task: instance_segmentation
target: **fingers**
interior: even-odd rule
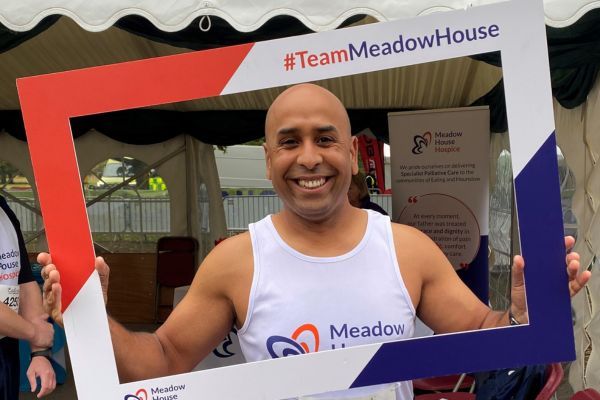
[[[38,254],[37,258],[37,262],[43,266],[46,266],[47,264],[51,264],[52,262],[50,254],[49,254],[45,252],[42,252]]]
[[[569,289],[571,297],[575,296],[583,287],[587,284],[591,277],[591,271],[584,271],[578,275],[576,274],[573,278],[569,277]]]
[[[575,242],[575,238],[571,236],[565,236],[564,239],[565,245],[567,252],[571,250],[574,246]]]
[[[52,370],[48,370],[41,374],[40,373],[41,386],[40,391],[37,396],[38,399],[50,393],[55,389],[56,385],[56,380],[54,372]]]
[[[54,282],[60,282],[60,275],[54,264],[48,264],[42,268],[41,275],[44,280],[43,290],[46,291],[51,287]]]
[[[51,291],[53,302],[49,303],[51,310],[51,316],[53,320],[61,326],[63,326],[62,304],[61,300],[62,292],[62,287],[58,282],[52,285]]]
[[[31,388],[31,392],[35,392],[37,389],[37,385],[36,374],[34,369],[30,367],[27,371],[26,374],[27,377]]]
[[[110,270],[103,257],[96,257],[95,262],[95,267],[98,272],[102,289],[105,306],[107,303],[108,292],[109,276]]]
[[[511,271],[512,277],[512,287],[517,288],[524,287],[525,284],[524,279],[524,271],[525,263],[523,257],[518,255],[513,258],[512,273]]]
[[[40,382],[39,392],[36,398],[40,398],[52,392],[56,387],[56,377],[50,361],[43,357],[34,357],[31,362],[26,374],[31,387],[31,392],[35,392],[37,389],[37,379],[39,376]]]
[[[580,257],[579,253],[575,252],[571,252],[567,254],[566,259],[567,264],[572,263],[570,262],[575,261],[579,262],[580,258]]]

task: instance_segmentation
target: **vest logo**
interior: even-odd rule
[[[415,135],[413,139],[415,145],[412,149],[412,153],[418,155],[423,153],[424,149],[428,147],[431,142],[431,138],[432,138],[431,132],[427,131],[429,132],[426,132],[422,135]]]
[[[315,325],[311,324],[304,324],[295,330],[292,334],[290,338],[276,335],[268,337],[266,344],[267,349],[272,358],[279,358],[294,355],[305,354],[319,351],[319,332]]]
[[[142,388],[138,390],[135,394],[127,394],[124,398],[124,400],[149,400],[148,395],[146,390]]]
[[[232,330],[225,338],[218,347],[213,350],[213,354],[217,357],[222,358],[228,358],[234,356],[235,354],[230,348],[233,344],[232,334],[237,336],[237,330],[233,327]]]
[[[328,331],[331,349],[345,348],[348,342],[353,345],[360,344],[364,344],[404,337],[405,333],[405,325],[402,323],[385,323],[380,320],[371,325],[358,325],[354,326],[346,323],[335,325],[330,323]],[[304,324],[294,331],[290,337],[275,335],[268,337],[266,344],[267,350],[272,358],[279,358],[293,355],[306,354],[319,351],[320,347],[320,339],[319,332],[316,326],[312,324]],[[364,339],[361,338],[378,338],[382,338],[378,340]],[[329,344],[324,347],[329,348]]]

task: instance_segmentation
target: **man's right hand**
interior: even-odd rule
[[[63,326],[62,306],[61,299],[62,287],[60,281],[60,273],[52,261],[50,254],[46,253],[40,253],[37,258],[37,262],[43,266],[41,275],[44,280],[43,293],[43,302],[44,310],[51,316],[54,321]],[[98,272],[100,279],[105,306],[107,302],[109,275],[110,269],[102,257],[96,257],[95,262],[95,268]]]
[[[54,335],[54,330],[51,324],[47,322],[48,314],[43,314],[36,318],[35,320],[31,321],[34,327],[34,335],[29,341],[32,347],[39,348],[48,348],[52,347],[53,343]]]

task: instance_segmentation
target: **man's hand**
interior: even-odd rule
[[[37,382],[36,378],[39,377],[41,382],[40,390],[37,397],[40,398],[52,392],[56,386],[56,380],[55,373],[49,360],[42,356],[36,356],[31,359],[31,362],[26,374],[31,387],[31,392],[35,392],[37,389]]]
[[[31,321],[34,327],[34,335],[29,341],[32,347],[47,348],[51,347],[53,343],[54,334],[54,330],[52,325],[47,322],[48,314],[44,314]]]
[[[565,239],[565,245],[568,253],[566,257],[567,267],[567,271],[569,279],[569,288],[571,297],[575,296],[587,283],[591,277],[591,272],[587,270],[579,273],[580,265],[579,261],[580,257],[578,253],[573,252],[569,252],[573,247],[575,243],[575,239],[568,235]]]
[[[40,253],[37,258],[38,263],[43,266],[41,275],[44,280],[43,293],[43,303],[44,309],[52,318],[56,322],[62,326],[63,322],[61,297],[62,289],[60,281],[60,274],[57,268],[52,262],[50,254],[46,253]],[[98,272],[100,279],[105,306],[107,302],[107,298],[109,277],[109,268],[102,257],[96,257],[95,262],[95,268]]]
[[[528,315],[526,307],[526,302],[524,276],[524,271],[525,263],[523,257],[519,256],[515,256],[513,260],[512,273],[511,303],[510,310],[515,318],[520,323],[528,323]],[[567,252],[566,260],[569,289],[571,297],[575,296],[587,283],[591,276],[591,271],[586,271],[579,273],[580,264],[579,261],[579,254],[574,252],[570,252],[575,243],[575,239],[570,236],[565,236],[565,245]]]

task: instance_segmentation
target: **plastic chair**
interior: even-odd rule
[[[571,398],[570,400],[600,400],[600,393],[592,388],[589,388],[584,390],[576,392]]]
[[[173,290],[162,290],[166,288],[173,289],[177,287],[190,285],[194,277],[196,269],[197,263],[198,241],[192,237],[161,237],[157,242],[156,267],[156,272],[155,323],[163,322],[173,309]],[[159,310],[166,310],[161,314]]]
[[[451,391],[456,392],[461,389],[468,389],[472,387],[474,383],[473,377],[465,374],[459,375],[452,375],[439,377],[423,378],[413,380],[413,388],[419,390],[433,392],[445,392]]]
[[[549,400],[554,395],[558,388],[563,378],[564,374],[563,368],[560,363],[556,363],[547,365],[546,373],[547,377],[544,385],[534,400]]]
[[[442,393],[431,393],[418,395],[414,397],[414,400],[473,400],[476,398],[475,394],[466,392],[444,392]]]

